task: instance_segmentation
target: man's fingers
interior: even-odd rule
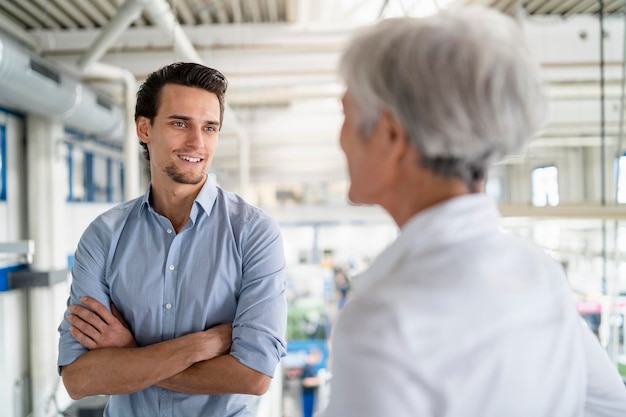
[[[126,328],[129,329],[129,327],[127,323],[113,302],[111,304],[111,312],[114,317]]]
[[[92,350],[97,346],[95,342],[90,338],[84,334],[81,330],[74,326],[71,326],[69,329],[70,334],[83,346],[91,350]]]
[[[70,324],[82,333],[89,337],[93,339],[97,338],[100,332],[96,327],[85,321],[79,316],[75,314],[68,314],[67,319]]]
[[[84,296],[79,299],[83,304],[95,313],[104,322],[108,324],[110,323],[113,316],[109,310],[102,304],[96,300],[90,297]]]
[[[121,314],[113,302],[111,302],[111,312],[119,321],[122,317],[121,316]]]
[[[81,297],[81,301],[85,306],[75,304],[69,306],[70,313],[67,316],[67,320],[71,325],[70,332],[75,339],[82,345],[91,350],[110,347],[136,347],[137,345],[127,325],[122,316],[113,303],[111,303],[111,312],[101,303],[89,297]]]
[[[95,328],[99,330],[103,327],[106,323],[99,315],[88,309],[80,305],[71,305],[69,308],[70,312]]]

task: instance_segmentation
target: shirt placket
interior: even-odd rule
[[[165,266],[163,273],[164,279],[163,291],[162,320],[162,336],[163,340],[170,340],[176,337],[176,311],[178,307],[176,304],[177,300],[176,295],[179,267],[181,244],[181,239],[180,235],[176,235],[171,226],[165,227],[165,238],[171,241],[167,255]],[[173,400],[174,392],[167,390],[162,390],[161,403],[160,411],[162,417],[173,417]]]

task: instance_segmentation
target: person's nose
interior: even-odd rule
[[[204,142],[204,132],[202,127],[193,127],[189,132],[187,136],[187,145],[193,147],[194,149],[203,148],[205,143]]]

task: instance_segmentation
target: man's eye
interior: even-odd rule
[[[184,123],[179,121],[174,121],[172,124],[177,127],[184,127]]]
[[[208,131],[212,132],[216,131],[216,130],[215,126],[209,126],[205,127],[205,130]]]

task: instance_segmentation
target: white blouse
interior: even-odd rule
[[[486,195],[470,195],[452,199],[417,214],[403,228],[400,236],[354,283],[355,293],[343,310],[332,333],[331,395],[324,417],[408,417],[431,416],[462,417],[527,417],[626,416],[626,389],[616,369],[576,311],[566,276],[560,264],[538,248],[500,230],[500,216],[494,202]]]

